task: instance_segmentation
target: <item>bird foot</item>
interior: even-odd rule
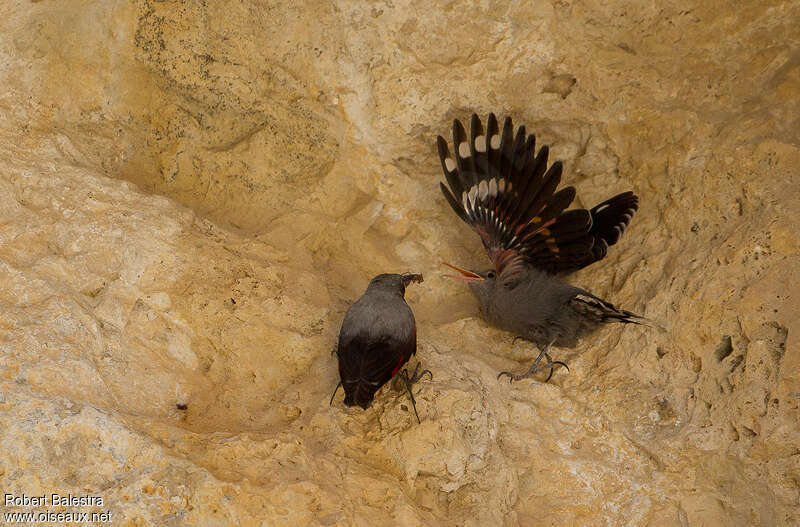
[[[552,342],[542,350],[537,358],[526,372],[519,374],[511,373],[513,372],[503,371],[498,374],[498,379],[505,375],[509,377],[509,382],[518,381],[529,377],[539,372],[549,368],[550,372],[547,378],[544,382],[548,382],[552,376],[554,371],[554,367],[559,365],[564,367],[569,371],[568,367],[564,362],[558,361],[553,361],[547,352],[552,344]],[[543,358],[547,359],[547,363],[540,365],[540,364]]]
[[[412,404],[418,423],[421,423],[416,407],[415,400],[411,387],[414,384],[423,378],[426,373],[430,375],[430,379],[433,380],[432,372],[426,369],[419,372],[420,364],[418,361],[413,373],[410,377],[406,368],[404,368],[398,375],[404,382],[411,400]]]
[[[404,368],[401,373],[410,384],[414,384],[422,379],[422,378],[426,373],[430,375],[430,380],[433,380],[432,372],[427,369],[420,371],[419,370],[421,364],[418,362],[415,367],[413,374],[409,376],[407,369]]]

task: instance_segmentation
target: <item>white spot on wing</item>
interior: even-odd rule
[[[469,191],[468,197],[469,201],[472,205],[474,205],[476,196],[478,191],[477,186],[472,186]]]
[[[478,196],[481,201],[485,201],[486,198],[488,194],[488,186],[486,180],[484,180],[479,183],[478,188]]]
[[[489,193],[490,196],[495,197],[497,196],[498,192],[498,187],[496,178],[494,178],[489,181],[488,189]]]
[[[482,152],[480,153],[486,152],[486,139],[485,135],[480,135],[475,138],[475,150],[478,152]]]
[[[601,212],[606,209],[610,206],[609,204],[605,204],[596,209],[595,213],[597,213]]]
[[[594,298],[586,296],[581,294],[577,294],[574,298],[577,300],[581,301],[594,306],[598,306],[598,302]]]
[[[496,134],[491,137],[490,144],[491,148],[495,150],[499,149],[501,142],[501,136],[498,134]]]
[[[499,180],[498,187],[498,191],[502,194],[505,190],[506,183],[504,178],[502,178]]]
[[[467,158],[470,157],[470,151],[468,143],[466,141],[462,142],[461,142],[458,148],[459,155],[463,158]]]
[[[449,158],[445,158],[445,166],[448,171],[449,172],[453,171],[456,167],[456,163],[453,159],[448,157]]]

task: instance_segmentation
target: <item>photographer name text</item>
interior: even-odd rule
[[[45,494],[34,496],[30,496],[26,494],[17,495],[6,493],[4,495],[4,505],[7,507],[48,507],[46,506],[84,507],[95,506],[102,507],[104,503],[103,496],[85,495],[75,495],[69,494],[63,495],[55,493]]]

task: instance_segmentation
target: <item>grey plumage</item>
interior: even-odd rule
[[[428,370],[419,373],[417,368],[411,378],[402,368],[416,352],[416,325],[413,313],[403,297],[408,283],[422,281],[422,274],[402,274],[381,274],[372,279],[365,292],[347,311],[340,330],[337,351],[341,384],[345,392],[345,405],[350,406],[357,405],[365,409],[370,405],[377,390],[399,372],[406,383],[416,414],[416,406],[410,386]]]
[[[453,127],[454,155],[450,154],[447,142],[440,136],[436,142],[447,182],[440,185],[445,197],[458,216],[480,235],[494,268],[481,272],[466,271],[451,265],[468,284],[480,303],[482,315],[493,325],[514,333],[538,345],[541,352],[533,366],[521,375],[501,372],[517,380],[558,364],[549,358],[549,346],[574,347],[581,338],[609,322],[647,324],[646,319],[622,309],[582,289],[567,284],[556,276],[588,266],[606,256],[608,247],[617,243],[638,207],[638,198],[631,192],[622,193],[589,209],[565,210],[575,198],[575,188],[569,187],[556,191],[563,171],[559,161],[547,168],[548,146],[543,146],[535,156],[535,136],[526,134],[524,125],[518,128],[515,139],[511,119],[507,117],[501,133],[495,117],[490,113],[485,130],[476,115],[472,115],[469,139],[462,124],[456,120]],[[548,362],[539,368],[543,356]]]
[[[567,284],[546,273],[531,267],[527,267],[509,280],[498,279],[493,270],[476,273],[485,280],[471,281],[467,284],[478,299],[484,319],[496,326],[524,337],[538,344],[552,344],[559,347],[575,347],[578,339],[590,333],[599,325],[606,322],[628,322],[639,323],[644,320],[630,312],[622,310],[584,290]]]

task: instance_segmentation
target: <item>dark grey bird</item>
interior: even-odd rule
[[[411,386],[427,373],[432,377],[430,370],[419,371],[419,361],[412,376],[403,367],[416,352],[416,325],[414,316],[404,297],[406,287],[412,282],[423,282],[422,274],[381,274],[372,279],[365,292],[347,311],[340,330],[337,351],[340,380],[331,399],[331,404],[339,386],[344,386],[345,404],[349,406],[357,405],[365,409],[369,407],[378,389],[397,374],[403,380],[410,396],[415,415],[419,419]]]
[[[440,183],[443,194],[457,215],[478,233],[494,267],[484,271],[469,271],[447,264],[460,273],[453,277],[465,280],[478,300],[482,314],[488,322],[536,344],[541,352],[528,370],[520,374],[502,372],[497,376],[507,375],[510,381],[526,378],[541,370],[567,364],[552,361],[548,352],[551,346],[574,347],[580,339],[608,322],[651,325],[647,319],[617,307],[587,291],[563,282],[559,276],[585,267],[605,257],[608,247],[617,243],[638,207],[638,198],[630,191],[619,194],[590,209],[564,210],[573,202],[576,192],[572,186],[556,191],[561,179],[562,164],[558,161],[547,167],[549,149],[546,144],[535,153],[535,136],[521,126],[514,132],[511,118],[507,116],[501,132],[494,114],[489,114],[485,130],[479,118],[472,114],[469,136],[459,120],[453,121],[453,154],[444,138],[437,137],[438,150],[447,183]]]

